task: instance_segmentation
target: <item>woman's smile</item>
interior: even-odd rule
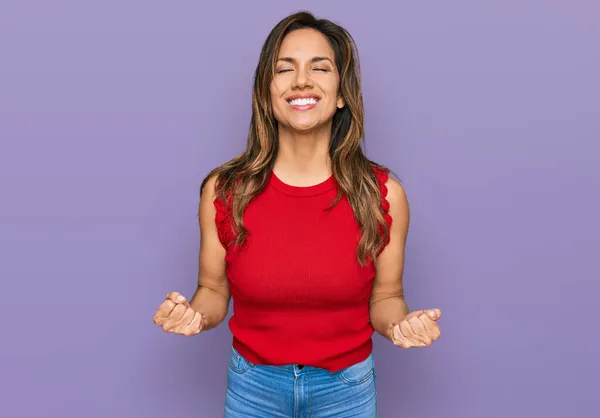
[[[309,110],[315,108],[320,99],[320,97],[314,94],[299,94],[291,96],[287,100],[288,104],[290,105],[292,109],[296,110],[301,111]]]

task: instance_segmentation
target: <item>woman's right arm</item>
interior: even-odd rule
[[[154,323],[162,327],[164,331],[189,336],[197,334],[202,331],[216,327],[226,318],[230,299],[230,295],[226,272],[225,257],[226,251],[220,240],[216,224],[216,209],[214,205],[216,178],[209,178],[201,194],[199,210],[200,240],[198,286],[190,302],[178,292],[170,292],[154,314]]]
[[[200,241],[198,286],[190,302],[191,308],[203,315],[203,331],[216,327],[226,318],[231,297],[226,274],[226,265],[225,261],[226,251],[219,238],[215,220],[216,210],[214,205],[216,176],[212,176],[207,182],[201,194],[199,210]]]

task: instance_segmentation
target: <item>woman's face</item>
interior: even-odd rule
[[[324,126],[330,123],[337,109],[344,107],[344,102],[338,93],[339,76],[335,63],[334,52],[325,36],[319,32],[311,29],[300,29],[289,33],[284,39],[280,49],[273,79],[270,87],[270,91],[274,115],[281,127],[296,131],[307,132]]]

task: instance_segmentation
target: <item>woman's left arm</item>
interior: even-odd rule
[[[388,189],[387,199],[390,205],[389,213],[392,218],[392,224],[390,230],[390,241],[375,262],[377,272],[373,286],[370,304],[370,312],[371,324],[377,332],[397,345],[406,348],[428,346],[440,337],[440,331],[437,322],[442,313],[437,309],[421,310],[410,312],[404,298],[402,281],[403,277],[405,246],[407,238],[409,225],[409,205],[404,189],[398,182],[390,178],[385,182]]]

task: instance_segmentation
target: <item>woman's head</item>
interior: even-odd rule
[[[330,130],[333,117],[336,111],[344,107],[344,101],[339,88],[340,75],[335,62],[335,53],[328,40],[321,32],[308,28],[294,30],[287,34],[282,40],[274,67],[269,94],[274,116],[278,123],[280,130],[284,129],[302,132],[325,128]]]
[[[284,18],[270,32],[262,48],[254,78],[253,97],[252,131],[256,133],[256,141],[265,152],[260,154],[276,154],[279,128],[303,132],[319,129],[331,130],[330,156],[339,151],[358,149],[363,136],[364,116],[357,49],[351,35],[342,27],[326,19],[318,19],[308,12],[299,12]],[[289,104],[290,100],[301,98],[305,100]]]
[[[217,177],[216,197],[231,205],[236,241],[239,245],[244,242],[247,232],[243,223],[243,213],[252,199],[265,189],[278,152],[279,128],[302,132],[325,129],[330,131],[329,155],[332,169],[338,188],[338,193],[332,207],[345,195],[353,209],[362,234],[357,250],[358,259],[363,264],[367,258],[373,259],[386,238],[388,231],[382,212],[380,191],[373,172],[374,163],[368,160],[360,147],[364,134],[364,114],[357,49],[351,36],[344,28],[326,19],[317,19],[309,12],[299,12],[284,18],[270,32],[262,48],[255,74],[252,95],[252,114],[245,152],[209,173],[202,185],[215,173]],[[379,233],[380,228],[385,232],[383,238]],[[303,97],[303,101],[293,101]]]

